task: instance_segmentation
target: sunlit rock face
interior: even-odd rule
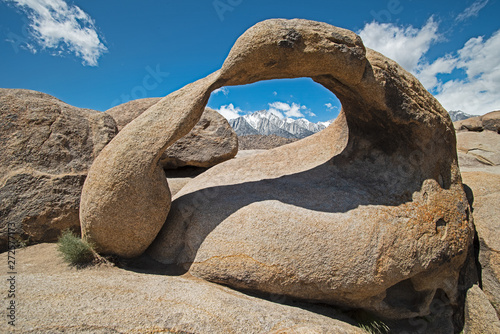
[[[469,206],[463,190],[457,162],[455,132],[449,115],[415,78],[390,59],[364,47],[356,33],[326,24],[304,20],[267,20],[252,27],[238,39],[220,70],[167,96],[132,122],[105,148],[92,167],[82,195],[81,217],[83,234],[106,252],[129,256],[139,255],[154,241],[147,252],[160,262],[182,264],[192,275],[236,288],[343,306],[363,308],[387,317],[402,318],[428,314],[430,304],[436,294],[445,295],[454,303],[457,292],[457,279],[473,235]],[[241,85],[263,80],[296,77],[310,77],[334,93],[342,103],[343,109],[336,121],[323,131],[300,141],[249,157],[227,161],[210,169],[186,185],[172,200],[158,161],[164,150],[193,127],[200,117],[212,91],[222,86]]]

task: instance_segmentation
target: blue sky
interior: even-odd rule
[[[72,105],[104,111],[116,105],[136,98],[164,96],[220,68],[235,40],[247,29],[259,21],[270,18],[301,18],[322,21],[360,33],[366,46],[373,48],[394,59],[417,76],[426,87],[449,110],[459,109],[472,114],[482,114],[500,108],[500,0],[430,1],[426,0],[328,1],[213,0],[155,1],[108,0],[104,1],[62,0],[0,0],[0,87],[32,89],[50,94]],[[230,118],[264,108],[287,117],[304,117],[314,122],[325,121],[336,117],[340,106],[335,96],[308,78],[268,81],[245,86],[227,87],[212,94],[208,105]]]

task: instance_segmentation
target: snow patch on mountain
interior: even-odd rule
[[[450,116],[453,122],[467,119],[469,118],[479,116],[466,113],[460,110],[456,110],[458,111],[449,111]]]
[[[263,110],[228,120],[238,136],[252,135],[256,134],[265,135],[276,135],[287,138],[303,138],[313,134],[322,130],[329,126],[333,121],[322,122],[314,123],[304,118],[294,119],[287,117],[282,118],[275,114],[266,110]]]

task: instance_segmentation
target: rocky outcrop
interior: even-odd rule
[[[96,243],[101,251],[127,256],[137,256],[156,238],[148,253],[161,262],[182,264],[194,276],[237,288],[367,310],[388,318],[403,318],[426,315],[435,294],[444,295],[456,304],[458,276],[473,237],[473,226],[457,163],[455,130],[448,114],[414,77],[394,62],[363,46],[361,39],[352,32],[322,23],[304,20],[267,20],[252,27],[237,40],[220,70],[167,96],[125,127],[97,158],[84,185],[81,206],[82,231],[86,238]],[[343,106],[342,112],[330,127],[306,139],[250,157],[231,160],[211,168],[183,187],[172,203],[159,161],[162,152],[191,129],[201,116],[211,92],[221,86],[249,84],[261,80],[309,76],[337,95]]]
[[[214,110],[206,107],[201,118],[195,126],[188,134],[177,141],[164,152],[160,160],[160,162],[165,169],[173,169],[186,166],[190,166],[208,168],[232,158],[237,154],[238,148],[238,140],[236,134],[224,117]],[[116,120],[120,130],[126,125],[160,100],[162,98],[147,98],[133,101],[117,106],[107,111]]]
[[[161,100],[161,98],[144,98],[130,101],[119,105],[112,108],[106,111],[106,113],[113,117],[117,125],[118,131],[120,131],[129,123],[134,119],[140,115],[150,107],[155,104]]]
[[[486,130],[481,132],[463,131],[457,133],[457,147],[460,167],[462,171],[480,170],[489,171],[495,170],[500,172],[500,135],[492,131]]]
[[[0,158],[0,251],[6,250],[9,228],[15,239],[28,243],[56,241],[62,229],[72,228],[78,232],[80,228],[78,213],[81,190],[88,170],[93,160],[116,133],[116,125],[111,117],[101,112],[73,107],[49,95],[33,91],[12,89],[0,89],[0,140],[2,151]]]
[[[190,132],[172,145],[164,152],[160,160],[161,165],[167,169],[190,166],[206,168],[211,167],[235,157],[238,151],[238,139],[236,134],[229,125],[226,119],[216,111],[210,108],[206,108],[201,118]]]
[[[480,242],[479,253],[479,262],[481,266],[481,275],[482,289],[500,316],[500,205],[500,175],[482,171],[476,172],[462,172],[463,181],[472,191],[472,203],[474,218],[474,222]]]
[[[482,120],[483,128],[486,130],[492,131],[496,132],[500,134],[500,110],[492,112],[491,112],[482,116]]]
[[[238,138],[239,146],[239,150],[265,150],[274,148],[288,144],[298,140],[294,138],[287,138],[281,137],[274,135],[267,136],[259,135],[248,135],[246,136],[239,136]]]
[[[498,111],[494,111],[489,113],[482,116],[478,116],[455,122],[454,121],[454,125],[457,131],[473,131],[480,132],[484,130],[494,131],[495,132],[500,133],[500,110]]]
[[[289,305],[276,303],[270,300],[253,297],[188,275],[182,276],[164,275],[163,267],[128,270],[104,266],[79,270],[67,266],[58,254],[56,244],[42,244],[19,250],[18,270],[22,275],[22,287],[16,291],[16,301],[19,305],[15,327],[8,325],[6,319],[0,322],[0,333],[76,333],[108,334],[113,333],[191,333],[195,334],[260,333],[313,333],[362,334],[366,332],[354,326],[352,320],[329,307],[300,304]],[[0,255],[1,262],[7,263],[7,252]]]
[[[483,130],[482,122],[481,120],[481,116],[477,116],[475,117],[469,118],[465,120],[454,122],[454,126],[457,131],[472,131],[479,132]]]
[[[500,333],[500,322],[494,309],[481,289],[475,284],[467,293],[465,307],[465,324],[463,333]]]

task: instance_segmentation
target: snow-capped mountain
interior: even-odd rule
[[[299,119],[281,118],[265,110],[264,110],[229,120],[229,124],[232,126],[236,133],[240,136],[260,134],[261,135],[276,135],[287,138],[303,138],[313,134],[322,130],[332,123],[331,122],[333,121],[313,123],[303,118]]]
[[[468,114],[460,110],[456,110],[458,111],[449,111],[450,116],[453,122],[454,122],[467,119],[472,117],[476,117],[478,115],[474,115]]]

